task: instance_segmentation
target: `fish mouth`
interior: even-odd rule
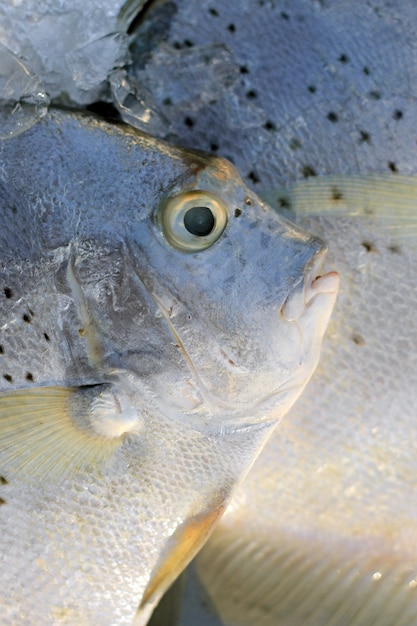
[[[288,295],[281,309],[281,315],[287,321],[294,321],[300,318],[307,307],[309,307],[318,295],[330,295],[334,297],[338,292],[340,279],[339,275],[336,271],[332,271],[322,274],[322,270],[325,260],[327,252],[326,248],[318,252],[304,268],[303,278],[300,281],[291,291]]]

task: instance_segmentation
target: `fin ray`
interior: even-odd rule
[[[0,470],[5,474],[15,475],[17,479],[34,480],[41,478],[56,479],[64,478],[86,467],[100,468],[122,442],[121,438],[107,438],[79,426],[85,416],[88,426],[87,415],[90,402],[83,393],[82,388],[66,387],[36,387],[0,393]]]
[[[344,216],[372,220],[372,224],[381,231],[413,248],[417,246],[417,177],[392,174],[391,175],[357,176],[337,176],[315,177],[286,188],[273,190],[261,194],[263,198],[280,213],[284,213],[283,208],[287,208],[284,215],[305,216]]]

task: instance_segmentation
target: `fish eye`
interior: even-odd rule
[[[184,252],[196,252],[206,249],[215,243],[223,232],[227,222],[227,208],[220,198],[209,192],[196,190],[180,194],[170,198],[160,207],[158,219],[164,235],[171,245]]]
[[[184,225],[188,232],[199,237],[208,236],[212,231],[215,225],[215,218],[210,208],[201,206],[197,206],[188,209],[184,216]]]

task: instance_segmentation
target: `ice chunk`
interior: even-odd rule
[[[32,73],[20,59],[6,48],[0,44],[0,138],[4,139],[18,134],[29,128],[47,113],[49,98],[45,91],[41,81],[36,75]]]
[[[122,117],[125,122],[150,134],[160,137],[166,137],[169,130],[169,123],[159,110],[148,90],[141,85],[133,78],[128,76],[125,70],[117,70],[110,75],[109,80],[112,92],[113,100]]]
[[[135,75],[141,83],[145,84],[156,100],[161,103],[168,101],[173,105],[179,107],[183,106],[195,111],[210,102],[219,98],[236,84],[239,78],[239,71],[238,66],[231,53],[224,45],[195,46],[178,49],[169,45],[162,43],[148,63],[152,66],[152,72],[138,70]]]
[[[109,71],[126,63],[128,58],[128,52],[129,38],[126,34],[120,33],[114,33],[93,41],[84,46],[65,55],[66,60],[71,73],[74,84],[80,89],[86,92],[93,90],[99,86],[108,78]]]
[[[104,0],[96,1],[74,0],[44,0],[40,2],[33,0],[3,0],[0,4],[0,42],[7,46],[11,51],[29,63],[31,70],[41,78],[49,95],[55,100],[72,104],[88,104],[105,96],[107,87],[105,79],[115,66],[123,65],[127,57],[126,32],[130,22],[143,6],[145,0]]]

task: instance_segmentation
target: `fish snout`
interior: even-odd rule
[[[285,301],[281,309],[282,317],[287,321],[295,321],[302,316],[306,308],[310,306],[314,300],[316,300],[318,295],[323,294],[330,297],[333,303],[338,291],[340,279],[339,274],[335,271],[331,271],[323,274],[321,273],[327,252],[327,248],[323,246],[306,265],[304,269],[302,278],[290,292]]]

